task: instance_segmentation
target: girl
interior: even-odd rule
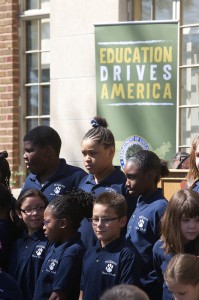
[[[17,282],[22,291],[24,299],[28,300],[32,300],[35,285],[42,263],[43,263],[47,247],[47,240],[44,235],[42,227],[43,227],[43,216],[46,205],[47,206],[48,202],[46,198],[43,193],[38,190],[34,189],[28,189],[23,192],[20,196],[17,202],[17,212],[20,218],[23,222],[25,227],[24,232],[22,238],[16,240],[12,247],[12,251],[10,257],[10,261],[9,272],[14,278]]]
[[[161,239],[154,245],[153,252],[153,257],[155,270],[160,282],[163,286],[163,300],[169,300],[174,298],[171,293],[168,289],[164,281],[163,275],[170,260],[175,254],[184,253],[199,255],[199,194],[192,190],[178,190],[172,197],[169,203],[161,222]]]
[[[192,143],[190,154],[190,162],[189,171],[187,175],[187,188],[190,188],[198,192],[199,192],[199,135],[197,135],[194,139]]]
[[[154,243],[160,238],[159,226],[160,220],[166,208],[168,203],[162,193],[162,190],[157,187],[159,181],[161,176],[165,176],[168,174],[168,170],[167,166],[156,154],[151,151],[146,150],[142,150],[132,155],[124,167],[124,171],[127,179],[126,184],[133,201],[137,201],[136,208],[132,216],[127,225],[127,231],[126,238],[132,242],[140,254],[145,266],[141,275],[141,280],[144,288],[151,298],[156,300],[161,299],[161,288],[160,288],[156,278],[152,261],[152,250]],[[159,287],[159,299],[157,290]]]
[[[44,212],[44,232],[46,236],[53,244],[48,253],[42,266],[41,271],[36,286],[34,296],[34,300],[52,300],[56,299],[63,300],[74,300],[78,299],[80,286],[80,279],[82,267],[82,261],[84,252],[84,248],[78,238],[77,231],[81,221],[85,217],[91,217],[92,212],[93,200],[91,195],[79,190],[75,191],[72,191],[65,195],[59,196],[50,202]]]
[[[164,278],[167,285],[169,289],[173,294],[175,300],[199,300],[199,258],[195,256],[187,254],[178,254],[173,257],[169,263],[167,268],[164,274]]]
[[[87,192],[91,192],[95,198],[103,192],[108,191],[114,191],[118,193],[123,195],[126,199],[128,208],[128,217],[131,215],[135,208],[134,202],[129,200],[128,192],[125,186],[126,179],[124,173],[120,169],[120,167],[113,166],[113,159],[115,152],[115,140],[113,135],[111,131],[107,128],[108,124],[107,124],[106,120],[96,115],[91,122],[92,128],[87,132],[83,138],[81,146],[82,152],[84,159],[84,163],[85,167],[89,173],[89,175],[86,175],[81,181],[78,187]],[[87,248],[89,248],[95,244],[96,240],[95,236],[93,232],[91,224],[87,220],[83,220],[81,224],[81,228],[79,230],[81,234],[81,238]]]

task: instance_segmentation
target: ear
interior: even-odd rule
[[[51,145],[47,145],[46,147],[45,145],[45,152],[44,150],[45,157],[52,157],[52,152],[53,154],[54,150]]]
[[[114,148],[113,146],[109,148],[109,157],[113,158],[115,153],[115,146]]]
[[[19,218],[22,219],[22,213],[18,210],[16,210],[16,212]]]
[[[67,219],[61,219],[60,222],[60,228],[67,228],[69,223]]]
[[[145,174],[148,181],[150,182],[154,182],[154,177],[155,179],[156,173],[152,170],[150,171]]]
[[[125,226],[127,222],[127,216],[124,216],[119,219],[120,226],[121,228],[125,227]]]

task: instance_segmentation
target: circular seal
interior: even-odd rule
[[[149,147],[146,141],[146,140],[139,136],[135,136],[137,135],[129,137],[125,140],[121,148],[120,155],[120,163],[122,168],[124,168],[125,165],[127,160],[135,153],[141,150],[149,150]]]

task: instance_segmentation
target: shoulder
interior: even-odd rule
[[[164,243],[162,242],[164,241],[159,240],[154,244],[153,249],[153,253],[163,253],[163,248],[162,247]]]

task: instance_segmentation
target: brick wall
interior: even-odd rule
[[[19,50],[18,29],[19,13],[18,0],[0,0],[0,151],[7,150],[9,155],[8,160],[10,164],[11,171],[14,172],[18,171],[19,159],[19,106],[18,102],[19,98],[19,76],[20,72],[19,67]]]

